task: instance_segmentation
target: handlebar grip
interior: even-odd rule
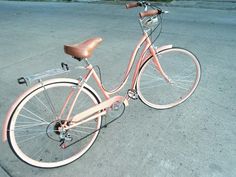
[[[142,18],[148,16],[153,16],[159,14],[163,13],[161,12],[163,11],[156,9],[152,9],[154,10],[150,10],[142,12],[139,13],[140,18]]]
[[[126,6],[127,9],[137,7],[142,5],[138,2],[129,2],[131,3],[127,3]]]

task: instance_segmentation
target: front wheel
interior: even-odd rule
[[[77,80],[63,78],[61,79],[57,79],[46,81],[44,85],[38,84],[25,93],[12,113],[10,121],[9,121],[7,134],[9,143],[11,148],[18,158],[27,163],[33,166],[43,168],[52,168],[62,166],[72,162],[82,156],[94,143],[98,135],[101,124],[101,116],[97,117],[97,118],[70,129],[64,132],[60,131],[64,122],[69,109],[68,106],[64,107],[66,101],[70,93],[72,96],[69,102],[71,102],[77,92],[76,92],[79,88]],[[85,85],[82,89],[80,94],[75,102],[75,106],[72,112],[72,116],[89,108],[94,105],[99,104],[101,100],[94,90],[92,90],[89,86]],[[81,141],[67,148],[62,148],[62,140],[66,142],[63,145],[70,144],[81,139]],[[64,114],[59,115],[64,108]]]
[[[178,48],[171,48],[158,52],[156,55],[161,66],[167,76],[168,76],[169,80],[165,79],[158,69],[154,62],[154,58],[152,57],[146,61],[141,68],[139,75],[137,79],[137,91],[140,99],[147,105],[154,108],[159,109],[164,109],[173,107],[185,101],[193,93],[197,86],[200,80],[201,69],[200,64],[197,58],[190,52],[184,49]]]

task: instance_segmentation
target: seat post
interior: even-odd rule
[[[90,64],[87,59],[88,58],[84,58],[83,60],[87,68],[89,66]]]

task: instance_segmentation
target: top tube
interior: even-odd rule
[[[147,34],[145,35],[143,35],[140,39],[138,43],[132,53],[126,70],[124,74],[123,80],[121,82],[116,88],[110,91],[106,90],[103,85],[102,86],[105,91],[108,95],[111,95],[120,91],[124,86],[127,82],[132,68],[134,64],[135,59],[137,55],[138,51],[147,38]],[[102,83],[102,79],[101,82]]]

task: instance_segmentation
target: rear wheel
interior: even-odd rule
[[[184,49],[178,48],[171,48],[159,52],[157,55],[158,60],[164,71],[169,78],[171,82],[168,82],[160,73],[155,65],[153,61],[153,57],[148,60],[142,67],[139,74],[137,81],[137,91],[140,98],[145,104],[151,107],[158,109],[164,109],[173,107],[185,101],[193,93],[197,86],[200,80],[201,69],[200,68],[200,64],[197,58],[190,52]]]
[[[101,116],[80,125],[67,131],[61,132],[62,125],[65,121],[66,116],[69,108],[66,107],[63,115],[59,119],[60,112],[69,93],[72,93],[72,99],[76,92],[78,81],[74,80],[73,81],[66,79],[58,79],[57,81],[49,82],[43,86],[39,84],[32,92],[28,94],[20,101],[18,105],[12,113],[8,126],[8,140],[11,147],[15,154],[23,161],[33,166],[44,168],[52,168],[62,166],[72,162],[82,156],[94,143],[98,135],[99,131],[95,131],[101,127]],[[82,90],[75,104],[72,116],[93,106],[96,104],[100,103],[100,99],[96,93],[87,86],[85,86]],[[62,145],[68,145],[84,137],[85,138],[71,146],[63,149]],[[63,139],[65,143],[61,143]],[[73,122],[68,122],[69,124]]]

